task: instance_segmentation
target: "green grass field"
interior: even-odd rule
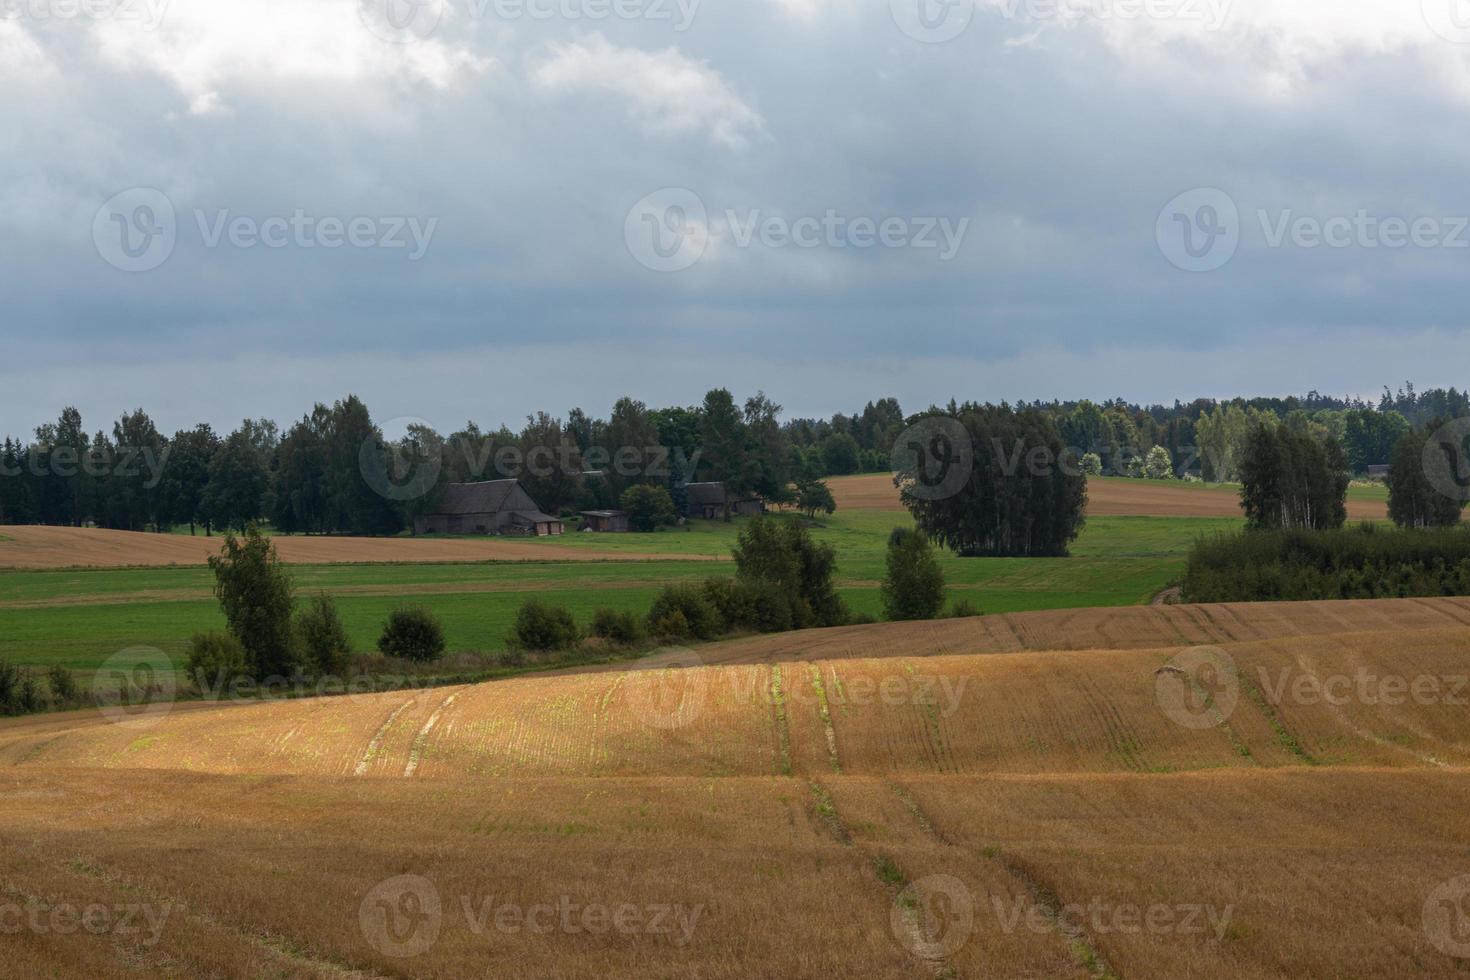
[[[292,566],[298,592],[327,591],[335,595],[357,650],[372,651],[383,620],[395,606],[421,603],[443,619],[452,651],[500,651],[518,605],[530,594],[568,606],[583,624],[599,606],[644,613],[662,584],[734,573],[731,562],[660,561]],[[114,653],[132,646],[150,646],[178,656],[194,632],[223,628],[207,567],[108,570],[0,571],[0,658],[31,665],[61,664],[86,674]],[[1066,559],[941,559],[951,593],[988,613],[1144,603],[1182,573],[1186,551],[1197,535],[1239,525],[1234,519],[1142,518],[1093,518]],[[903,514],[857,511],[832,516],[814,534],[837,547],[839,590],[854,611],[879,617],[886,539],[891,529],[908,521]],[[741,523],[697,522],[694,526],[653,535],[568,535],[553,542],[569,551],[587,549],[645,554],[729,556]]]

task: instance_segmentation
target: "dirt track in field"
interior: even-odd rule
[[[1139,480],[1093,480],[1089,486],[1089,502],[1087,513],[1091,516],[1220,517],[1238,518],[1242,516],[1238,498],[1233,491],[1180,483],[1175,486]],[[835,478],[828,480],[840,512],[844,510],[864,510],[903,511],[890,475],[877,474]],[[1350,500],[1347,506],[1349,521],[1386,520],[1388,515],[1385,502]]]
[[[710,556],[642,554],[614,551],[597,551],[541,543],[533,539],[521,540],[495,538],[436,539],[317,537],[274,537],[281,559],[289,564],[416,563],[503,561],[570,561],[712,560]],[[0,568],[41,569],[80,567],[201,566],[222,547],[222,538],[61,527],[7,526],[0,542]]]

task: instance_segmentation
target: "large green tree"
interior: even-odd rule
[[[927,486],[916,472],[901,470],[894,479],[921,532],[964,556],[1063,556],[1085,522],[1086,480],[1049,416],[1038,410],[966,403],[943,412],[934,410],[910,420],[915,432],[940,427],[964,441],[958,446],[946,438],[934,452],[948,454],[938,461],[947,477],[936,487]]]
[[[1257,529],[1329,529],[1342,527],[1346,519],[1346,493],[1350,481],[1345,457],[1339,444],[1329,438],[1325,441],[1308,432],[1261,421],[1252,430],[1241,466],[1241,503],[1249,527]]]
[[[215,593],[220,602],[230,632],[244,647],[250,659],[253,675],[258,679],[291,676],[297,667],[297,650],[293,640],[292,620],[293,602],[291,581],[269,539],[252,524],[246,529],[243,540],[227,534],[221,553],[210,558],[209,563],[215,577]]]
[[[1390,474],[1388,480],[1390,517],[1398,526],[1408,528],[1450,527],[1460,523],[1465,505],[1463,499],[1449,496],[1434,486],[1425,468],[1425,450],[1433,434],[1444,424],[1444,420],[1433,420],[1426,428],[1408,431],[1399,440],[1392,453]]]

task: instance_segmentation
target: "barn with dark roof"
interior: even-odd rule
[[[415,519],[415,534],[552,536],[563,534],[564,528],[561,519],[545,514],[517,480],[510,479],[469,484],[451,484],[443,490],[435,507],[435,512]]]
[[[718,519],[724,516],[728,497],[730,513],[737,516],[751,516],[764,513],[765,509],[764,503],[756,496],[750,495],[739,497],[727,493],[726,485],[722,482],[688,483],[686,490],[686,502],[685,516],[689,518]]]

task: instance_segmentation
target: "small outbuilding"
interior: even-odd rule
[[[600,533],[625,533],[630,531],[629,516],[627,512],[618,510],[581,511],[583,530]]]
[[[414,523],[415,534],[555,536],[564,533],[564,522],[543,512],[516,479],[467,484],[450,484],[441,494],[434,513],[417,518]]]
[[[752,495],[736,497],[729,494],[723,481],[722,482],[690,483],[687,488],[685,517],[701,519],[718,519],[724,516],[728,502],[729,512],[736,516],[754,516],[765,512],[765,504],[760,498]]]

